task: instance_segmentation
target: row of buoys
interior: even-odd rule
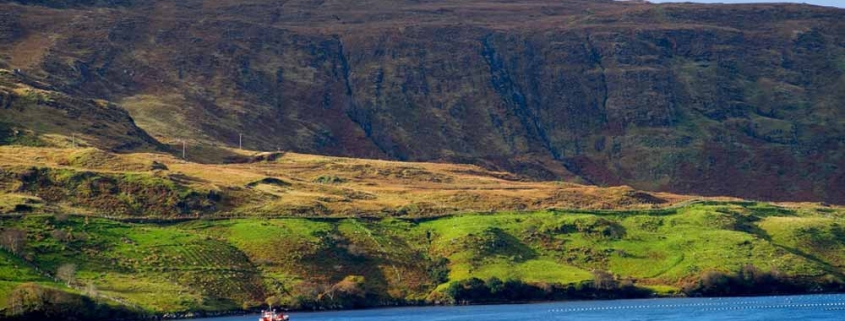
[[[764,305],[759,301],[746,301],[744,302],[729,302],[707,303],[681,304],[636,305],[624,306],[593,307],[581,308],[557,309],[552,309],[548,312],[556,313],[563,312],[577,312],[594,311],[615,310],[638,309],[663,308],[682,308],[705,307],[711,308],[705,308],[699,311],[719,311],[728,310],[751,309],[795,308],[830,307],[840,307],[835,309],[845,309],[845,302],[817,303],[810,303],[802,304],[792,303],[784,304]]]
[[[758,304],[760,303],[757,301],[748,301],[744,302],[728,302],[706,303],[678,304],[649,305],[637,305],[621,306],[601,307],[581,308],[559,309],[552,309],[551,312],[563,312],[584,311],[605,310],[628,309],[660,308],[675,308],[696,307],[705,306],[728,305],[735,304],[739,305]]]
[[[739,306],[716,308],[710,308],[704,309],[701,311],[720,311],[729,310],[752,309],[772,309],[795,308],[813,308],[822,307],[841,306],[845,306],[845,302],[839,302],[837,303],[826,303],[804,304],[787,304],[773,305],[751,306]]]

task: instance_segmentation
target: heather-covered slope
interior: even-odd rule
[[[47,82],[68,95],[109,100],[128,110],[139,126],[167,144],[182,138],[236,145],[239,133],[246,133],[246,147],[265,150],[286,149],[311,153],[406,160],[470,162],[544,178],[579,178],[585,182],[611,185],[626,184],[643,189],[776,200],[845,201],[845,116],[845,10],[797,5],[658,5],[577,0],[311,1],[42,1],[27,5],[4,1],[0,6],[0,64]]]

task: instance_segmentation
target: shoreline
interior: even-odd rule
[[[683,299],[724,299],[747,298],[774,297],[807,296],[840,295],[845,295],[845,291],[837,292],[814,292],[752,295],[700,296],[671,295],[636,298],[588,299],[556,300],[522,301],[479,303],[444,305],[442,304],[398,305],[388,305],[359,308],[339,309],[307,310],[300,309],[294,310],[276,309],[286,314],[293,313],[312,313],[335,312],[343,312],[367,310],[377,310],[411,308],[435,308],[440,307],[445,308],[452,307],[475,306],[509,306],[562,303],[584,302],[617,301],[652,300]],[[192,320],[216,318],[255,315],[259,314],[263,310],[239,310],[237,311],[225,311],[216,313],[213,315],[189,316],[182,317],[137,319],[140,320]],[[187,312],[184,314],[197,314],[203,312]]]

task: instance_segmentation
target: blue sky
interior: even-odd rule
[[[819,5],[836,7],[845,8],[845,0],[648,0],[654,3],[677,2],[687,2],[710,3],[763,3],[782,2],[803,3]]]

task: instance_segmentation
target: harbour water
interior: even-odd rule
[[[632,321],[663,320],[706,321],[729,320],[788,320],[792,321],[805,320],[845,320],[845,294],[723,298],[675,298],[628,300],[563,302],[528,304],[439,307],[415,307],[323,312],[306,312],[290,313],[291,321],[492,321],[518,320],[523,321],[576,320],[628,320]],[[206,321],[257,321],[258,315],[200,319]]]

